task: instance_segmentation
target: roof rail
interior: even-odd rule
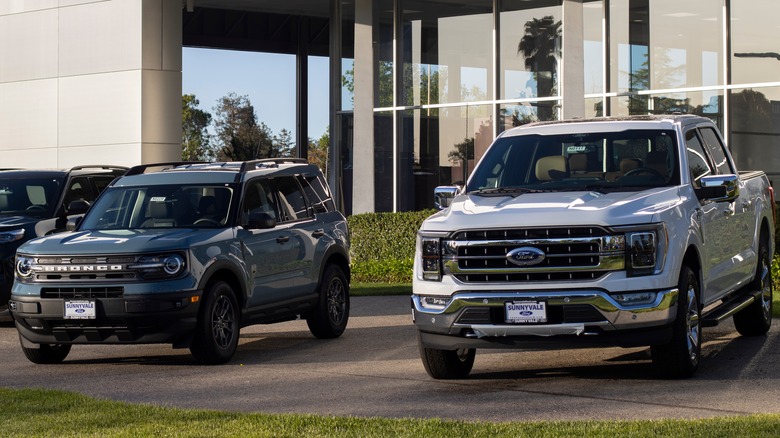
[[[171,162],[153,163],[138,165],[131,168],[126,172],[125,176],[128,176],[146,173],[146,169],[158,167],[163,168],[159,170],[169,169],[174,167],[183,166],[188,166],[198,164],[207,164],[207,162],[201,161],[182,161],[178,162]]]
[[[81,165],[70,168],[70,171],[80,170],[87,169],[96,169],[117,170],[128,170],[128,167],[123,166],[107,165]]]
[[[249,171],[257,169],[267,164],[276,165],[288,163],[295,164],[308,164],[308,160],[303,158],[267,158],[265,159],[261,159],[249,161],[242,163],[239,173],[243,173]]]

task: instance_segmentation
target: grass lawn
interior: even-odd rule
[[[405,283],[401,284],[393,283],[350,283],[350,296],[377,296],[400,295],[411,295],[412,291],[411,283]]]
[[[699,437],[780,436],[780,415],[770,414],[697,420],[604,421],[513,422],[507,423],[471,422],[440,420],[362,418],[288,414],[233,413],[201,410],[181,409],[99,400],[69,392],[35,389],[20,390],[0,388],[0,404],[3,408],[0,424],[3,436],[109,437],[164,436],[189,437],[231,436],[242,437],[312,437],[316,436],[339,437],[506,437],[530,436],[535,437],[610,437],[621,436],[644,437]]]

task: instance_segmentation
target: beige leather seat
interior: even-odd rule
[[[580,153],[569,156],[568,161],[569,173],[571,177],[576,178],[580,177],[591,178],[595,177],[602,178],[604,173],[588,168],[588,155],[581,153]]]
[[[536,178],[541,181],[550,181],[562,179],[568,175],[567,168],[567,162],[565,156],[548,156],[540,158],[537,162],[535,170]]]

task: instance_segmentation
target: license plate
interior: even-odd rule
[[[542,301],[513,301],[505,303],[505,321],[508,323],[542,323],[547,322],[546,307],[546,302]]]
[[[64,316],[65,319],[96,319],[96,305],[95,301],[88,301],[65,301]]]

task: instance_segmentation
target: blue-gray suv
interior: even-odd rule
[[[170,343],[176,348],[188,348],[199,363],[216,364],[229,361],[237,349],[240,327],[304,318],[316,338],[336,338],[346,329],[349,313],[349,244],[347,221],[336,208],[320,169],[301,159],[270,159],[245,162],[209,163],[165,163],[137,166],[108,186],[84,216],[71,217],[67,232],[31,240],[18,249],[15,262],[15,279],[9,307],[20,335],[22,351],[33,363],[59,363],[65,359],[73,344],[115,344]]]

